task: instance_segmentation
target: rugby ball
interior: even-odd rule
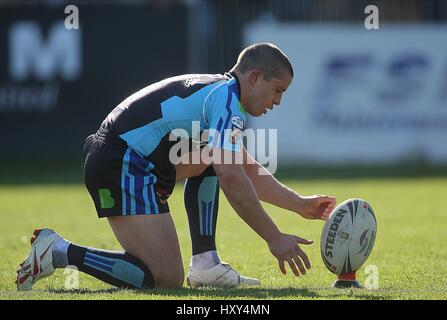
[[[321,237],[320,247],[323,261],[327,268],[333,273],[337,275],[355,272],[360,268],[367,259],[373,248],[377,232],[377,223],[375,215],[372,208],[369,203],[361,199],[348,199],[337,206],[331,213],[325,223]]]

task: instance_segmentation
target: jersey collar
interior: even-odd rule
[[[245,108],[243,106],[240,101],[241,99],[241,90],[240,83],[239,79],[237,75],[234,71],[229,71],[231,72],[226,72],[225,75],[226,77],[231,78],[231,77],[235,79],[236,81],[238,91],[237,94],[239,102],[239,108],[242,113],[246,114]]]
[[[240,83],[239,79],[237,75],[234,71],[231,71],[227,73],[232,76],[234,78],[235,78],[237,84],[239,99],[240,101],[241,94],[241,90]]]

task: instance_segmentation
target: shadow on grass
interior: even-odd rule
[[[98,294],[111,294],[118,293],[122,291],[122,289],[115,288],[112,288],[108,289],[100,289],[96,290],[88,289],[51,289],[47,290],[48,293],[63,294],[78,294],[82,295],[83,294],[87,295]]]
[[[298,297],[305,298],[315,298],[319,297],[319,294],[306,288],[240,288],[234,289],[212,288],[204,288],[196,289],[184,288],[179,290],[165,289],[143,290],[143,292],[167,297],[174,296],[178,296],[184,298],[184,299],[201,297],[206,298],[240,298],[259,299],[294,298]]]
[[[350,298],[369,300],[378,300],[389,299],[390,297],[386,295],[379,295],[367,293],[362,290],[342,290],[340,291],[332,289],[290,288],[243,288],[231,289],[211,288],[189,289],[191,288],[173,289],[154,289],[132,290],[124,290],[115,288],[95,290],[87,289],[50,289],[48,292],[59,294],[84,294],[88,295],[101,294],[122,294],[128,291],[130,300],[134,295],[139,296],[143,295],[154,296],[161,296],[171,300],[174,297],[180,300],[185,299],[191,299],[196,300],[201,298],[210,299],[231,299],[235,298],[244,299],[286,299],[284,300],[300,298],[309,299],[319,298],[317,299]]]

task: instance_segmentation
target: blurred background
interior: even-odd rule
[[[233,66],[240,51],[247,45],[257,42],[272,42],[279,46],[291,59],[295,72],[295,77],[279,108],[260,119],[249,118],[249,126],[255,128],[277,129],[279,175],[332,176],[342,177],[356,174],[373,176],[416,175],[447,176],[447,0],[388,0],[384,1],[342,0],[235,0],[215,1],[195,0],[137,1],[12,1],[0,2],[0,183],[19,183],[35,181],[82,181],[80,162],[84,139],[96,130],[109,111],[130,94],[151,83],[169,76],[187,73],[224,73]],[[67,5],[74,5],[78,12],[79,28],[67,29],[66,21],[74,11],[66,11]],[[373,4],[379,9],[376,17],[364,9]]]

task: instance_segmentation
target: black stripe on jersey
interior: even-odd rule
[[[194,75],[189,74],[170,78],[164,80],[148,86],[126,99],[116,108],[112,112],[105,122],[110,122],[104,125],[116,134],[119,135],[152,122],[162,117],[161,103],[174,96],[185,98],[193,94],[208,85],[226,79],[225,76],[219,74],[213,75],[204,74]],[[135,99],[139,94],[142,97]]]

